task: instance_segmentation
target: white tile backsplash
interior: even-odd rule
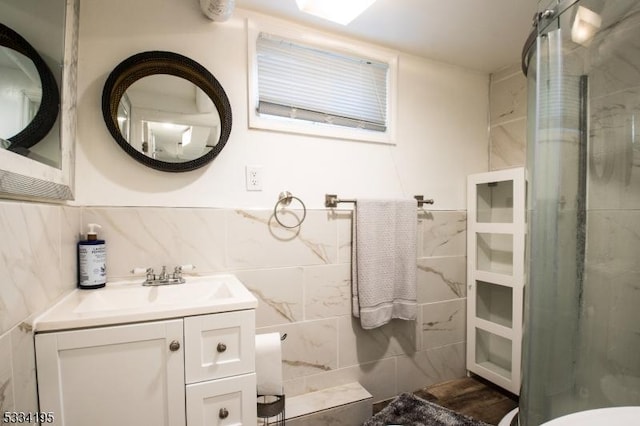
[[[77,278],[77,260],[76,245],[81,234],[82,230],[82,225],[81,208],[62,206],[60,209],[60,228],[61,250],[61,280],[60,284],[64,292],[76,286]]]
[[[10,333],[5,333],[4,335],[0,335],[0,412],[11,411],[15,409],[13,388],[14,382],[12,368],[11,337]]]
[[[80,224],[80,209],[53,205],[23,202],[0,201],[0,234],[2,238],[0,245],[0,412],[7,410],[30,412],[37,411],[36,390],[35,356],[30,322],[34,316],[45,309],[64,294],[76,286],[76,239]]]
[[[465,343],[458,343],[425,351],[421,351],[407,356],[399,356],[397,359],[397,373],[398,393],[403,392],[410,392],[434,384],[465,376]]]
[[[452,211],[434,211],[424,214],[420,214],[419,232],[421,232],[421,238],[418,239],[422,246],[417,257],[465,256],[466,256],[466,212]]]
[[[418,303],[429,303],[454,299],[466,298],[466,256],[452,256],[450,257],[435,257],[419,258],[417,262],[418,270],[417,274],[418,298]]]
[[[349,315],[351,310],[351,268],[350,264],[338,264],[334,265],[312,266],[304,268],[305,317],[308,320],[338,316]]]
[[[0,306],[5,306],[5,309],[0,309],[0,333],[4,333],[18,324],[22,319],[43,308],[63,292],[62,285],[60,227],[60,212],[57,207],[24,203],[1,203],[0,212],[0,233],[3,237],[3,241],[0,245],[0,279],[3,289],[0,293]]]
[[[303,392],[311,392],[326,388],[354,382],[358,382],[368,390],[373,395],[374,401],[384,400],[396,396],[396,358],[392,357],[368,363],[363,363],[356,365],[313,375],[307,376],[305,381],[306,385]]]
[[[336,369],[338,365],[337,356],[337,322],[335,318],[326,320],[310,321],[256,329],[256,334],[278,332],[282,335],[286,333],[287,337],[282,344],[283,372],[284,380],[290,380],[302,376],[306,376]]]
[[[465,342],[466,326],[466,299],[456,300],[426,304],[422,306],[422,335],[423,349],[427,350],[462,342]]]
[[[308,211],[303,225],[299,228],[289,229],[281,227],[274,219],[272,210],[236,210],[227,212],[228,254],[228,267],[233,269],[317,265],[336,263],[337,254],[337,222],[327,218],[326,211]]]
[[[158,271],[163,264],[172,269],[176,265],[192,264],[196,266],[196,273],[208,273],[224,271],[226,232],[225,225],[226,211],[217,209],[163,208],[103,208],[83,208],[83,224],[94,223],[100,224],[102,228],[99,233],[99,238],[106,240],[107,248],[107,270],[108,280],[119,279],[132,276],[130,272],[134,267],[152,267]]]
[[[239,270],[234,273],[253,294],[259,302],[256,311],[256,327],[263,327],[302,321],[304,304],[303,297],[303,268],[297,267],[286,268],[251,270]]]
[[[339,367],[345,367],[365,363],[398,355],[415,352],[418,348],[418,338],[417,327],[418,321],[411,321],[393,320],[384,326],[369,330],[362,329],[358,319],[350,316],[339,317]]]
[[[36,383],[35,351],[33,335],[31,327],[26,321],[17,326],[10,331],[12,355],[13,387],[16,411],[30,412],[37,411],[38,404],[37,400]]]

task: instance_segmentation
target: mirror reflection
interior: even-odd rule
[[[7,47],[0,46],[0,93],[0,143],[5,150],[11,143],[7,140],[25,129],[35,116],[39,108],[42,95],[42,86],[38,72],[35,65],[31,59],[16,51]]]
[[[203,90],[189,81],[176,76],[161,74],[155,74],[139,79],[129,86],[118,104],[117,119],[119,130],[124,139],[137,151],[150,158],[168,162],[179,163],[196,159],[201,157],[213,149],[220,139],[220,117],[212,101]]]
[[[66,0],[0,0],[0,22],[2,29],[0,37],[0,148],[5,149],[56,168],[61,168],[61,155],[60,122],[58,114],[64,57],[64,49]]]

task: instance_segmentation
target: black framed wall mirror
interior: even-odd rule
[[[157,170],[172,172],[182,172],[197,169],[211,162],[220,152],[228,141],[232,125],[232,116],[230,104],[224,89],[211,73],[196,61],[176,53],[163,51],[148,51],[131,56],[119,64],[108,76],[102,95],[102,113],[108,130],[120,147],[138,162]]]

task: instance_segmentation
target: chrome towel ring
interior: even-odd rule
[[[289,191],[285,191],[280,193],[277,201],[274,207],[273,214],[278,224],[285,228],[291,229],[299,227],[304,221],[306,217],[307,211],[306,207],[304,203],[301,199],[297,197],[292,195]],[[286,225],[282,222],[280,220],[278,216],[278,208],[281,204],[284,208],[291,204],[292,200],[298,201],[302,207],[303,211],[302,218],[299,219],[297,224],[292,226]]]

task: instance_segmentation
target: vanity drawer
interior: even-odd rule
[[[186,387],[187,426],[222,425],[248,425],[255,426],[257,414],[256,397],[256,382],[255,373],[188,385]]]
[[[190,317],[184,318],[185,364],[185,376],[187,384],[225,377],[254,372],[255,368],[255,310],[250,310],[239,311]]]

